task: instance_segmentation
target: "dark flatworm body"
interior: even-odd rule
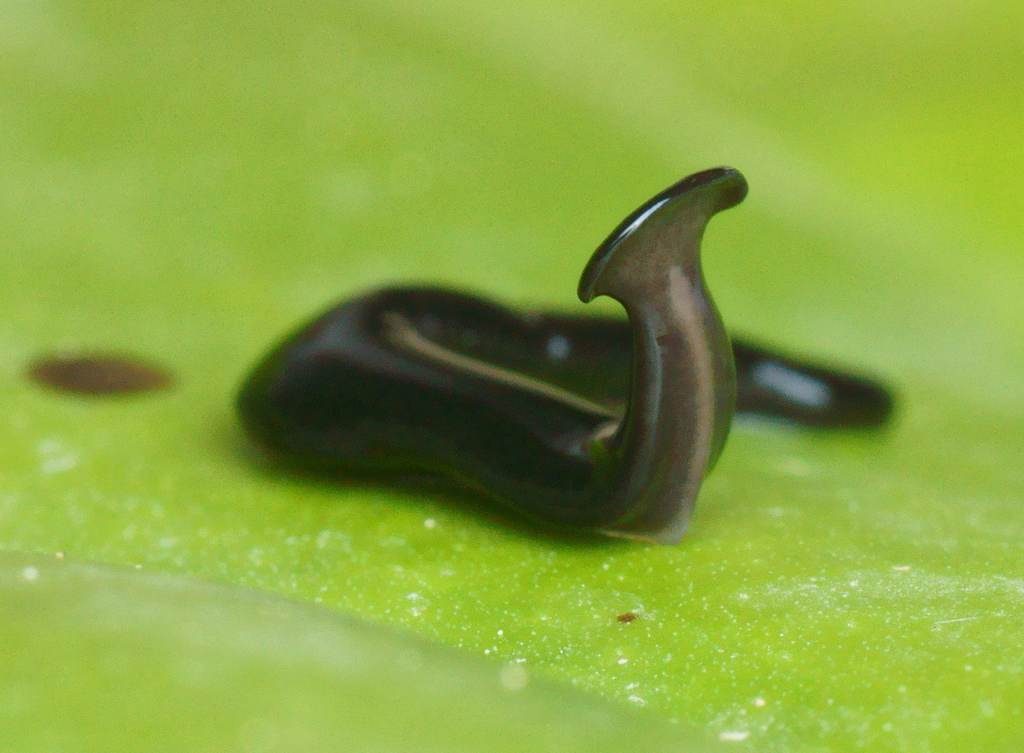
[[[558,525],[671,544],[683,536],[700,484],[722,450],[735,409],[821,426],[871,426],[883,422],[892,408],[887,392],[867,380],[804,364],[744,343],[730,343],[700,273],[699,244],[710,216],[741,202],[747,183],[736,170],[721,168],[692,175],[641,206],[595,252],[579,283],[581,300],[607,294],[624,305],[629,321],[548,314],[520,315],[482,298],[437,288],[395,288],[376,291],[337,305],[278,346],[256,368],[240,392],[239,408],[244,426],[257,441],[277,453],[328,471],[437,473],[497,499],[523,514]]]

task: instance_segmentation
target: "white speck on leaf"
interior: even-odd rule
[[[746,740],[749,736],[749,731],[725,731],[719,734],[719,740],[727,742],[740,742]]]
[[[808,461],[798,458],[787,458],[780,463],[779,468],[780,472],[787,476],[799,478],[807,477],[812,475],[814,471],[813,467]]]
[[[78,463],[78,457],[70,452],[66,454],[46,459],[41,462],[40,467],[41,472],[47,475],[52,475],[68,471],[76,467]]]
[[[529,682],[529,671],[519,663],[514,663],[505,666],[499,672],[499,682],[506,691],[511,692],[517,692],[523,689]]]
[[[956,623],[970,621],[975,620],[979,618],[979,616],[968,616],[970,617],[955,618],[943,620],[935,621],[932,625],[938,625]]]

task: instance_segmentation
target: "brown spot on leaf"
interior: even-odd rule
[[[627,613],[619,614],[616,619],[619,623],[626,624],[638,619],[638,615],[632,612],[625,612]]]
[[[171,373],[167,370],[134,356],[106,353],[81,353],[70,355],[52,355],[39,358],[30,364],[28,371],[30,377],[38,383],[57,391],[83,395],[123,395],[151,391],[168,387],[174,382]]]

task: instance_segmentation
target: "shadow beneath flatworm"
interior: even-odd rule
[[[427,474],[354,474],[350,472],[329,473],[283,457],[275,456],[249,440],[237,425],[227,423],[222,419],[217,421],[215,433],[220,439],[217,444],[226,450],[230,460],[246,467],[274,482],[300,486],[322,493],[334,490],[341,494],[375,493],[386,492],[401,495],[403,505],[409,507],[421,502],[433,508],[448,508],[476,519],[485,526],[511,531],[524,537],[572,547],[591,549],[635,546],[639,543],[591,532],[567,529],[534,520],[493,500],[484,494],[459,486],[443,477]],[[424,513],[428,518],[430,510],[425,508]]]
[[[315,490],[319,498],[337,491],[339,502],[352,500],[350,495],[390,493],[401,496],[396,503],[408,508],[423,506],[425,518],[438,508],[451,510],[477,520],[484,526],[507,530],[530,539],[585,549],[644,546],[649,544],[604,535],[590,531],[579,531],[556,527],[548,523],[536,521],[480,493],[460,486],[440,476],[425,474],[355,474],[348,472],[331,473],[271,454],[249,439],[235,422],[221,415],[213,421],[215,444],[232,464],[242,466],[272,482]],[[819,431],[782,418],[739,414],[735,426],[740,435],[769,435],[799,440],[819,436]],[[677,547],[684,547],[700,539],[700,531],[712,529],[731,514],[723,506],[726,502],[718,500],[710,504],[698,504],[694,511],[691,530]],[[828,433],[834,443],[839,438],[845,450],[855,449],[862,453],[877,453],[888,433],[862,429],[846,429]]]

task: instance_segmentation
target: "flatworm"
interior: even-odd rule
[[[875,426],[885,421],[893,405],[887,391],[866,379],[802,363],[743,342],[730,343],[700,271],[700,241],[709,217],[742,201],[748,188],[741,174],[731,168],[719,168],[691,175],[636,209],[597,250],[583,272],[578,291],[583,302],[604,294],[622,303],[629,320],[544,314],[520,315],[482,298],[437,288],[407,287],[378,290],[339,304],[292,335],[266,356],[244,383],[237,402],[243,425],[252,438],[271,450],[308,466],[333,471],[438,474],[493,498],[527,516],[559,526],[663,543],[676,543],[683,536],[702,481],[721,453],[735,409],[822,427]]]

